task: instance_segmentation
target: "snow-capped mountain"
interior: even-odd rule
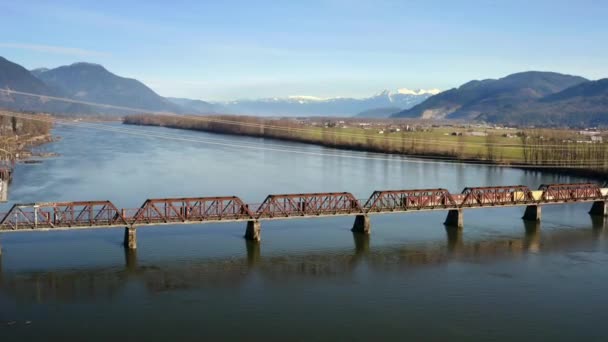
[[[439,93],[437,89],[427,90],[423,89],[413,90],[402,88],[395,91],[385,90],[373,96],[365,98],[334,97],[330,98],[310,96],[292,96],[281,98],[246,99],[217,103],[230,113],[239,114],[274,116],[353,116],[371,110],[385,108],[395,108],[408,109],[420,103],[432,95]]]

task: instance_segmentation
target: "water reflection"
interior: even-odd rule
[[[605,217],[593,215],[588,216],[591,218],[592,227],[594,234],[599,235],[604,234],[608,225],[608,221]]]
[[[460,250],[462,250],[463,246],[463,228],[455,226],[446,226],[445,228],[447,235],[447,248],[450,253]]]
[[[525,250],[533,252],[540,252],[541,228],[541,221],[521,220],[524,222],[525,234],[524,243],[523,245]]]
[[[126,269],[129,274],[133,274],[137,272],[137,251],[136,249],[132,249],[124,248],[125,258],[125,263]]]
[[[261,246],[260,242],[257,241],[245,240],[247,254],[247,258],[248,266],[253,267],[261,261]]]
[[[366,258],[370,253],[370,242],[371,236],[370,234],[352,233],[354,242],[355,250],[355,262]]]
[[[602,218],[593,218],[591,228],[573,228],[553,230],[542,234],[540,222],[525,222],[522,237],[467,241],[463,229],[452,228],[446,229],[446,241],[442,243],[408,245],[374,248],[369,235],[353,234],[354,250],[333,250],[302,254],[263,255],[261,243],[245,241],[246,257],[222,258],[205,258],[187,261],[173,261],[160,265],[138,265],[137,251],[125,250],[125,266],[119,267],[93,268],[44,272],[15,272],[4,274],[0,266],[0,292],[9,296],[41,303],[52,301],[74,301],[86,299],[109,298],[116,296],[131,282],[142,284],[146,292],[153,293],[195,288],[237,288],[256,278],[274,282],[285,282],[299,278],[347,277],[356,272],[369,275],[374,272],[405,271],[412,272],[421,267],[432,267],[453,261],[462,262],[489,263],[502,258],[516,258],[524,256],[529,252],[538,253],[564,252],[570,250],[595,248],[597,241],[606,239],[606,221]]]

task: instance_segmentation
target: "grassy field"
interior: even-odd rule
[[[430,126],[396,130],[401,127],[393,121],[389,123],[376,122],[372,125],[359,126],[354,122],[349,122],[339,125],[320,121],[302,121],[286,119],[275,119],[241,116],[202,116],[192,117],[168,115],[134,115],[125,118],[124,124],[148,125],[231,134],[264,137],[303,142],[338,148],[399,154],[423,157],[485,162],[499,164],[552,166],[568,168],[572,167],[599,170],[607,170],[608,166],[606,159],[607,143],[590,143],[590,136],[580,136],[578,131],[542,129],[527,130],[464,126]]]

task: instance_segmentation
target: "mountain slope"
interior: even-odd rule
[[[452,89],[431,97],[424,102],[410,109],[396,113],[393,117],[401,117],[435,119],[475,119],[481,115],[494,116],[500,113],[510,111],[514,108],[524,103],[537,100],[551,94],[558,92],[588,81],[581,77],[549,72],[530,71],[510,75],[500,79],[490,79],[479,81],[471,81],[457,88]]]
[[[49,86],[34,76],[25,68],[0,56],[0,89],[3,89],[28,93],[60,97],[64,95],[60,90]],[[35,97],[13,94],[9,94],[5,92],[0,92],[0,108],[4,108],[14,110],[37,111],[59,112],[69,110],[76,107],[72,104]]]
[[[398,107],[382,107],[380,108],[375,108],[366,110],[361,112],[356,115],[356,117],[369,118],[387,118],[391,115],[400,111],[402,109]]]
[[[190,114],[216,114],[222,112],[222,109],[220,105],[210,103],[205,101],[193,99],[181,98],[167,97],[166,99],[171,102],[179,106],[186,112]]]
[[[511,111],[504,113],[499,112],[483,114],[478,118],[481,120],[511,124],[518,124],[544,126],[568,126],[579,127],[602,126],[608,125],[608,78],[595,81],[590,81],[569,88],[557,93],[549,95],[537,101],[520,104]]]
[[[160,96],[138,80],[121,77],[110,72],[100,65],[88,63],[75,63],[71,65],[48,70],[38,69],[34,72],[38,78],[50,86],[59,89],[69,97],[74,99],[117,106],[141,109],[148,111],[182,112],[181,108]],[[97,109],[100,111],[118,114],[131,113],[133,111],[113,109]]]

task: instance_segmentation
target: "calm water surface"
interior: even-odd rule
[[[442,224],[445,212],[372,216],[372,236],[364,237],[350,233],[353,217],[262,222],[262,243],[248,243],[243,239],[244,223],[139,228],[137,252],[124,252],[121,229],[11,233],[0,236],[3,252],[0,261],[0,340],[99,340],[136,338],[154,340],[236,339],[240,337],[273,340],[369,340],[374,339],[479,340],[548,339],[569,341],[575,338],[607,340],[602,323],[608,303],[608,228],[587,216],[588,205],[544,207],[541,227],[527,226],[520,219],[523,208],[465,210],[465,228],[461,234],[448,234]],[[348,152],[292,143],[155,128],[111,126],[118,129],[129,129],[155,136],[145,136],[58,126],[54,132],[64,139],[43,148],[61,155],[38,165],[18,165],[10,191],[11,202],[0,207],[5,212],[15,202],[110,199],[119,207],[136,208],[147,198],[187,196],[237,195],[251,203],[261,202],[268,193],[348,191],[363,199],[378,189],[445,187],[457,193],[465,186],[525,184],[534,188],[544,182],[568,182],[582,179],[491,167],[428,162],[376,154]],[[178,137],[183,140],[160,139],[160,135]]]

